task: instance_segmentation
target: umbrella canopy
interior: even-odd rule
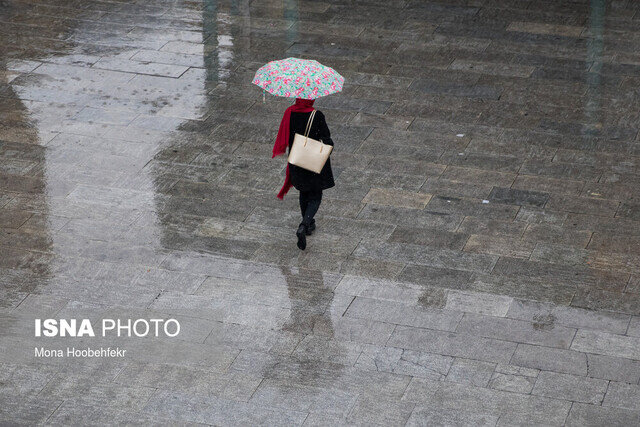
[[[332,68],[323,65],[316,61],[296,58],[288,58],[282,60],[272,61],[261,67],[254,76],[253,83],[274,95],[284,97],[292,97],[306,99],[314,99],[341,91],[343,87],[344,78]]]

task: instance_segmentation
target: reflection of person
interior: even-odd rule
[[[302,221],[296,233],[298,240],[298,247],[303,250],[306,248],[306,236],[311,235],[315,228],[315,222],[314,217],[321,203],[322,191],[335,186],[329,158],[320,173],[315,173],[288,163],[285,182],[277,197],[282,198],[292,186],[300,191],[300,206],[302,217]],[[310,114],[314,110],[313,106],[314,100],[309,100],[297,98],[295,104],[285,110],[273,150],[273,157],[285,153],[287,147],[291,148],[296,133],[304,135]],[[321,141],[326,144],[333,145],[323,113],[317,110],[309,132],[309,137]]]
[[[269,371],[264,373],[264,377],[282,377],[284,369],[292,373],[290,385],[295,386],[313,386],[308,391],[319,390],[317,386],[320,382],[328,388],[342,376],[344,367],[339,361],[343,358],[345,353],[344,348],[339,341],[334,340],[334,328],[332,318],[332,307],[334,303],[334,293],[322,287],[324,280],[322,272],[317,270],[306,270],[294,272],[289,266],[279,266],[286,283],[290,307],[289,317],[280,330],[290,333],[306,335],[305,341],[293,355],[294,363],[284,363],[280,360],[267,368]],[[332,361],[323,362],[324,348],[330,344]]]
[[[282,330],[303,334],[312,334],[316,325],[322,330],[322,335],[332,339],[333,335],[333,326],[331,318],[331,306],[333,302],[333,293],[329,291],[313,290],[309,291],[308,285],[312,283],[312,288],[316,287],[320,289],[323,282],[322,272],[315,270],[306,270],[302,273],[295,274],[289,267],[283,266],[279,267],[286,282],[290,306],[290,313],[289,318],[282,328]]]

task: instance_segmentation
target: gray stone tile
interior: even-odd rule
[[[478,169],[463,168],[450,166],[445,170],[441,176],[441,178],[460,182],[466,182],[480,184],[487,184],[497,186],[510,186],[513,182],[516,176],[511,173],[487,171]]]
[[[408,193],[415,192],[420,189],[426,179],[423,176],[399,174],[394,174],[385,172],[369,170],[360,171],[352,169],[347,169],[341,172],[340,177],[344,182],[348,182],[352,185],[365,185],[371,187],[390,190],[399,189]],[[414,197],[418,199],[424,198],[424,195],[416,194]]]
[[[630,236],[620,235],[612,236],[602,233],[594,233],[589,243],[588,248],[593,250],[597,250],[611,252],[631,252],[637,250],[640,246],[639,240],[637,236]]]
[[[342,110],[364,112],[378,114],[384,114],[392,103],[385,101],[376,101],[357,99],[351,99],[335,97],[330,97],[323,101],[324,107]]]
[[[581,248],[585,248],[590,242],[592,234],[589,230],[568,230],[561,226],[549,224],[529,224],[526,229],[522,237],[523,240],[531,242],[555,243],[569,246],[573,246]]]
[[[31,399],[15,395],[17,396],[3,396],[3,409],[0,413],[0,420],[8,425],[13,424],[21,424],[28,425],[36,423],[45,423],[59,407],[63,403],[63,399],[39,399],[35,398]]]
[[[442,377],[450,367],[453,359],[449,356],[445,356],[408,350],[403,350],[400,358],[394,368],[394,373],[416,377],[429,378]]]
[[[29,315],[40,316],[44,318],[54,316],[68,304],[69,299],[54,295],[40,294],[33,294],[33,293],[26,296],[26,297],[12,312],[13,315]]]
[[[456,59],[450,66],[451,69],[458,70],[466,70],[485,74],[498,75],[502,75],[512,77],[529,77],[535,68],[531,66],[512,64],[499,64],[486,62],[462,60]]]
[[[496,364],[494,363],[480,361],[468,359],[455,358],[455,359],[446,377],[446,381],[462,384],[467,384],[479,387],[487,387],[488,384],[494,372]]]
[[[393,231],[395,225],[378,222],[374,219],[365,218],[356,220],[348,218],[330,217],[322,217],[322,226],[336,234],[354,237],[364,237],[376,239],[386,239]]]
[[[499,390],[525,394],[530,394],[533,387],[537,378],[528,376],[510,374],[495,372],[489,382],[489,388]]]
[[[532,394],[585,403],[597,404],[601,403],[607,390],[608,382],[603,380],[594,379],[565,374],[541,371],[537,379]]]
[[[350,257],[342,264],[340,272],[346,275],[356,275],[386,279],[396,279],[406,265],[400,263],[376,260],[372,260]]]
[[[628,284],[625,290],[628,292],[635,293],[640,293],[640,276],[634,275],[632,275]],[[632,319],[632,323],[634,323],[635,325],[635,323]]]
[[[226,346],[235,348],[269,352],[277,354],[290,354],[303,337],[297,330],[287,331],[276,331],[250,325],[243,325],[224,322],[215,323],[213,328],[204,343],[215,347],[218,346]],[[309,321],[313,317],[309,315]]]
[[[489,200],[495,203],[502,203],[518,205],[527,205],[539,207],[543,207],[547,201],[549,196],[547,193],[506,188],[494,187],[489,196]]]
[[[584,330],[578,330],[574,339],[571,345],[571,349],[584,352],[630,359],[640,360],[640,340],[639,338],[594,331]]]
[[[371,278],[347,275],[342,278],[334,291],[338,295],[343,294],[362,297],[367,299],[393,301],[400,302],[409,305],[415,305],[422,294],[423,289],[419,286],[408,283],[387,280],[375,278]]]
[[[472,234],[467,241],[464,247],[465,252],[496,255],[517,258],[530,258],[535,246],[533,243],[519,240],[514,238],[498,236],[484,236]]]
[[[433,212],[427,209],[423,210],[412,209],[392,207],[366,205],[358,215],[358,218],[390,224],[396,224],[404,226],[417,226],[421,228],[437,228],[448,231],[454,231],[459,225],[463,218],[462,215],[453,213],[445,214],[438,212]]]
[[[409,116],[395,116],[384,114],[373,114],[358,112],[351,121],[354,125],[365,126],[371,126],[377,128],[391,128],[403,130],[407,129],[414,117]]]
[[[406,191],[392,189],[372,188],[361,202],[364,203],[370,203],[383,205],[404,207],[408,208],[421,209],[425,207],[431,197],[429,194],[421,193],[417,193]]]
[[[163,391],[153,395],[145,407],[145,412],[166,419],[171,419],[183,422],[197,422],[207,424],[225,423],[227,419],[239,424],[267,423],[271,425],[283,425],[302,424],[307,415],[307,413],[290,410],[274,409],[257,404],[240,402],[207,396],[190,395],[182,393]]]
[[[415,404],[408,402],[402,402],[382,401],[373,397],[365,396],[360,398],[351,412],[348,418],[349,423],[362,424],[367,424],[371,425],[373,423],[385,425],[405,425],[415,406]]]
[[[339,318],[330,318],[327,316],[321,316],[314,322],[313,331],[314,334],[334,338],[341,341],[349,341],[368,344],[384,345],[395,328],[394,324],[363,319],[356,319],[343,316]]]
[[[302,412],[303,413],[312,412],[323,413],[329,415],[346,416],[356,403],[357,395],[339,390],[298,386],[271,380],[264,380],[260,385],[251,398],[250,403],[266,407]]]
[[[505,317],[514,299],[509,297],[497,295],[480,293],[466,292],[451,290],[447,294],[447,301],[444,308],[448,310],[467,312],[499,317]]]
[[[16,307],[29,295],[28,292],[24,292],[14,289],[8,289],[4,288],[0,292],[2,297],[2,301],[0,304],[0,313],[8,313]],[[8,277],[6,280],[9,281]]]
[[[198,55],[192,55],[186,54],[147,50],[140,50],[129,59],[134,61],[145,62],[151,62],[167,64],[188,66],[195,67],[202,67],[204,64],[203,58]]]
[[[527,368],[522,367],[511,364],[498,364],[496,367],[495,372],[510,375],[515,375],[529,377],[535,377],[539,374],[539,370],[535,369]]]
[[[511,277],[518,276],[523,276],[532,279],[546,281],[553,280],[566,285],[589,286],[599,288],[617,290],[623,289],[629,279],[627,274],[609,270],[590,268],[585,268],[581,266],[570,265],[547,262],[539,262],[513,258],[501,257],[497,262],[491,274]]]
[[[421,160],[417,160],[407,157],[374,156],[363,169],[372,170],[387,170],[393,174],[415,175],[416,176],[427,177],[427,180],[431,179],[440,175],[446,166],[441,164]],[[348,165],[353,168],[353,161]],[[425,188],[423,183],[421,189]],[[424,193],[429,193],[423,190]]]
[[[576,351],[552,348],[525,344],[519,344],[510,363],[517,366],[555,372],[566,373],[581,376],[586,376],[590,367],[586,354]]]
[[[386,345],[445,355],[481,360],[491,362],[507,363],[515,350],[515,343],[480,337],[411,327],[398,326]]]
[[[475,413],[472,411],[466,411],[455,408],[436,408],[417,406],[406,424],[412,426],[441,425],[463,425],[486,426],[495,426],[499,418],[497,415],[482,413]]]
[[[634,411],[588,404],[574,403],[571,408],[569,415],[566,420],[566,424],[570,426],[589,426],[606,425],[625,426],[638,424],[640,421],[640,413]]]
[[[626,332],[630,316],[622,314],[597,312],[530,301],[514,300],[509,309],[507,317],[516,319],[525,320],[533,322],[550,323],[558,324],[570,327],[603,331],[618,334],[622,334]]]
[[[584,185],[584,181],[552,178],[540,176],[528,175],[518,175],[513,182],[512,188],[524,191],[533,191],[550,193],[554,195],[557,194],[567,195],[567,197],[576,196],[580,193]],[[560,196],[554,197],[550,197],[545,206],[546,208],[563,212],[574,212],[562,201],[568,199],[559,199]]]
[[[453,96],[488,99],[498,99],[503,89],[496,86],[461,85],[459,84],[444,84],[428,80],[419,79],[421,80],[416,80],[410,85],[409,90],[414,90],[429,94],[444,94]]]
[[[219,397],[242,401],[248,401],[262,380],[262,378],[235,371],[224,373],[211,372],[205,369],[196,369],[189,367],[177,366],[164,364],[128,363],[115,379],[116,383],[131,387],[148,387],[159,389],[185,392],[191,394],[213,395]]]
[[[631,336],[640,337],[640,316],[633,316],[630,321],[626,334]]]
[[[370,137],[366,139],[358,149],[354,151],[357,154],[372,156],[384,156],[392,159],[397,158],[408,158],[422,162],[436,162],[442,154],[443,150],[440,148],[428,147],[411,140],[412,134],[420,134],[417,132],[413,132],[402,139],[409,139],[406,145],[388,145],[385,141],[389,139],[398,139],[403,137],[403,135],[376,135],[376,129]]]
[[[344,316],[374,320],[403,325],[421,327],[446,331],[454,331],[463,315],[459,312],[442,310],[409,305],[390,301],[384,301],[360,297],[356,297],[347,310]]]
[[[30,395],[34,396],[40,392],[55,375],[54,370],[42,365],[36,367],[14,364],[8,364],[2,363],[2,387],[0,387],[0,394],[7,397],[12,396],[21,396],[26,397]]]
[[[617,215],[621,217],[636,220],[640,217],[640,210],[638,204],[629,202],[625,202],[620,205]],[[613,200],[611,204],[613,207]]]
[[[615,215],[620,203],[615,200],[561,196],[551,195],[546,206],[550,209],[564,212],[579,213],[587,213],[610,217]]]
[[[341,341],[335,340],[331,337],[313,336],[306,336],[298,345],[292,353],[292,357],[303,362],[313,362],[320,361],[334,363],[352,367],[365,346],[356,342]]]
[[[353,255],[376,259],[387,259],[407,262],[412,264],[425,265],[438,268],[448,268],[479,272],[486,272],[490,271],[496,261],[497,257],[492,255],[476,254],[467,254],[456,251],[444,249],[436,249],[417,245],[389,243],[381,243],[367,242],[366,246],[362,241],[355,250]]]
[[[615,381],[631,383],[636,384],[640,379],[640,361],[622,358],[592,354],[587,354],[588,372],[589,377],[605,379]]]
[[[436,195],[429,202],[426,209],[430,211],[442,214],[461,213],[465,215],[483,218],[498,219],[507,220],[515,218],[519,207],[501,204],[494,204],[488,203],[484,200],[441,196]]]
[[[505,156],[489,154],[464,152],[463,153],[452,151],[444,154],[444,156],[438,161],[456,166],[471,167],[481,169],[492,170],[500,172],[516,172],[519,170],[522,163],[522,159],[515,156]]]
[[[298,361],[289,357],[275,356],[270,354],[244,351],[235,359],[232,369],[250,373],[256,373],[268,378],[281,381],[292,382],[299,385],[326,388],[337,388],[346,392],[365,393],[375,393],[388,398],[397,399],[401,397],[409,381],[409,377],[385,372],[374,372],[327,362],[319,362],[311,363]]]
[[[577,180],[592,181],[598,181],[602,173],[601,167],[582,165],[576,165],[572,163],[565,163],[558,161],[536,160],[527,160],[522,166],[519,172],[525,174],[547,176],[559,178],[569,178]]]
[[[541,23],[517,22],[511,22],[507,28],[507,31],[513,31],[540,34],[550,34],[571,37],[579,37],[584,29],[584,27],[564,25]]]
[[[573,266],[580,266],[591,262],[591,253],[587,250],[570,246],[552,244],[538,243],[530,256],[531,261],[542,262],[570,265]]]
[[[592,310],[602,310],[611,311],[636,315],[640,315],[640,299],[636,293],[615,292],[611,292],[595,289],[586,289],[588,290],[579,289],[571,303],[572,306]]]
[[[140,411],[144,406],[155,391],[154,389],[145,387],[127,387],[119,385],[107,384],[98,384],[87,387],[79,386],[72,381],[62,381],[49,384],[43,392],[43,396],[59,397],[64,397],[67,401],[82,405],[88,405],[96,407],[103,407],[112,408],[116,410],[131,411]],[[69,376],[64,380],[73,380],[73,376]]]
[[[311,251],[302,253],[292,251],[290,245],[265,244],[259,247],[255,252],[251,258],[254,261],[270,263],[287,266],[294,266],[307,269],[328,271],[336,273],[340,271],[344,253],[330,253],[319,250],[312,252]],[[295,233],[293,233],[291,241],[295,242]]]
[[[303,425],[308,427],[315,426],[319,427],[330,426],[344,426],[347,422],[345,416],[337,415],[332,415],[324,413],[317,413],[313,412],[308,414],[307,418],[305,420]]]
[[[527,224],[561,225],[563,225],[565,221],[569,216],[569,214],[565,212],[554,211],[532,207],[522,206],[516,217],[516,221],[521,221]]]
[[[500,235],[517,237],[521,237],[527,225],[522,223],[503,220],[490,220],[467,216],[462,222],[457,230],[459,232],[471,234],[494,236],[500,236]]]
[[[448,197],[460,197],[485,198],[489,195],[493,186],[489,184],[480,184],[476,183],[460,182],[453,180],[437,178],[428,178],[421,188],[420,191],[432,194],[436,194]]]
[[[442,268],[419,265],[408,264],[402,271],[398,277],[399,280],[405,281],[431,287],[439,287],[447,289],[457,289],[464,290],[470,288],[471,284],[474,280],[476,275],[472,272],[446,268]],[[443,306],[447,300],[442,300]]]
[[[639,259],[637,255],[626,253],[621,253],[593,252],[588,251],[586,254],[590,259],[588,260],[595,268],[610,269],[621,272],[631,273],[635,273],[639,265]]]
[[[467,413],[491,416],[499,415],[500,420],[508,425],[511,422],[537,424],[563,424],[571,406],[570,402],[551,399],[543,397],[520,394],[447,382],[413,379],[404,395],[403,400],[438,409],[455,410],[463,414]]]
[[[441,230],[434,228],[419,228],[402,226],[398,226],[391,235],[388,240],[389,242],[402,243],[408,243],[435,247],[439,247],[451,249],[462,249],[469,236],[462,233],[455,233]]]
[[[636,384],[631,384],[612,381],[609,385],[604,401],[602,403],[603,406],[607,406],[628,409],[636,411],[640,409],[640,387]]]
[[[439,380],[448,372],[452,364],[453,358],[448,356],[390,347],[368,347],[363,350],[356,363],[355,367],[360,369],[385,372],[388,372],[416,377]]]
[[[535,344],[561,348],[568,348],[576,332],[575,329],[554,325],[551,326],[535,323],[523,321],[465,313],[456,330],[456,331],[472,335],[524,343]]]

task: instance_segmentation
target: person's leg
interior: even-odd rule
[[[304,204],[304,211],[302,223],[300,224],[296,233],[298,239],[297,246],[303,251],[306,247],[306,236],[311,234],[311,233],[315,227],[314,217],[317,212],[320,205],[322,195],[322,191],[311,191],[307,192],[301,192],[300,204],[302,209]]]
[[[304,218],[305,213],[307,208],[308,202],[309,201],[308,192],[304,191],[300,191],[299,197],[299,201],[301,212],[301,216]]]
[[[314,217],[318,210],[320,206],[322,197],[322,190],[317,191],[309,192],[309,199],[305,211],[303,218],[303,223],[309,228],[313,226],[315,229],[315,222]]]
[[[298,239],[297,245],[299,249],[304,250],[306,247],[306,236],[308,228],[304,223],[304,218],[309,202],[309,191],[300,191],[299,201],[303,222],[299,226],[296,235]]]

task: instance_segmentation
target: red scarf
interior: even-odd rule
[[[312,112],[314,100],[310,100],[297,98],[294,104],[286,109],[284,113],[273,149],[273,153],[272,158],[285,153],[289,143],[290,127],[290,118],[292,112]],[[283,185],[277,196],[279,199],[283,199],[284,195],[288,192],[292,185],[290,181],[289,170],[289,165],[287,164],[285,180]]]

